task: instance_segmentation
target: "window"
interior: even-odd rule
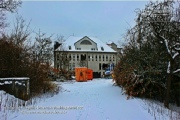
[[[86,54],[81,54],[81,60],[86,60]]]
[[[77,61],[79,61],[79,55],[77,53]]]
[[[101,55],[99,55],[99,61],[101,61]]]
[[[94,58],[92,54],[92,61],[94,61]]]
[[[88,59],[90,62],[90,56],[89,54]]]
[[[59,55],[57,55],[57,61],[59,61]]]
[[[75,61],[75,54],[73,54],[73,61]]]
[[[92,43],[91,42],[87,40],[83,40],[80,44],[88,45],[92,45]]]
[[[95,48],[91,48],[91,50],[95,50]]]
[[[104,63],[102,65],[102,69],[105,70],[108,68],[108,64]]]
[[[101,70],[101,63],[99,63],[99,70]]]
[[[71,54],[69,54],[69,59],[71,62]]]
[[[72,70],[76,69],[75,68],[75,63],[73,63]]]
[[[71,46],[69,46],[69,50],[71,50]]]
[[[77,48],[77,50],[81,50],[81,48]]]
[[[97,62],[97,54],[95,57],[95,58]]]
[[[106,61],[108,61],[108,55],[106,55]]]
[[[115,58],[113,54],[113,61],[115,61]]]

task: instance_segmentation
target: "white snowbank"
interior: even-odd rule
[[[121,88],[117,86],[113,86],[112,79],[96,79],[86,82],[62,82],[56,83],[62,86],[62,92],[52,97],[44,99],[32,106],[28,106],[21,108],[19,108],[18,112],[11,113],[10,115],[7,115],[8,120],[154,120],[154,114],[148,113],[147,106],[143,104],[142,99],[131,99],[127,100],[127,96],[122,94]],[[169,116],[163,116],[163,120],[169,120]],[[162,118],[161,116],[157,118]]]

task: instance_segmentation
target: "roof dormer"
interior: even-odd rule
[[[104,51],[104,49],[105,48],[101,47],[101,50]]]
[[[71,50],[71,46],[69,46],[69,50]]]

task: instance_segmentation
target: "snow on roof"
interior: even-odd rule
[[[111,44],[115,42],[109,41],[108,40],[107,44]]]
[[[82,37],[70,36],[65,42],[64,44],[63,42],[63,44],[65,48],[65,50],[69,51],[85,51],[98,52],[117,52],[115,51],[105,43],[100,40],[96,37],[92,37],[86,36]],[[87,37],[96,43],[97,45],[98,50],[92,50],[94,51],[90,50],[76,50],[75,47],[74,43],[75,43],[81,39],[85,37]],[[69,48],[68,50],[69,46],[71,46],[71,49],[69,50]],[[61,48],[57,49],[57,51],[62,49],[59,49]],[[100,49],[103,47],[104,50]]]

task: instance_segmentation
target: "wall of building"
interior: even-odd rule
[[[69,60],[69,70],[74,70],[76,66],[77,67],[88,67],[88,68],[93,70],[93,72],[100,72],[101,74],[102,75],[104,71],[103,68],[103,64],[108,64],[112,63],[116,64],[117,62],[117,53],[113,53],[97,52],[69,52],[67,53],[67,57]],[[57,51],[54,65],[56,69],[57,68],[58,68],[59,65],[58,65],[60,61],[59,62],[58,56],[60,56],[60,51]],[[86,57],[86,59],[85,60],[81,60],[81,57],[85,55]]]

